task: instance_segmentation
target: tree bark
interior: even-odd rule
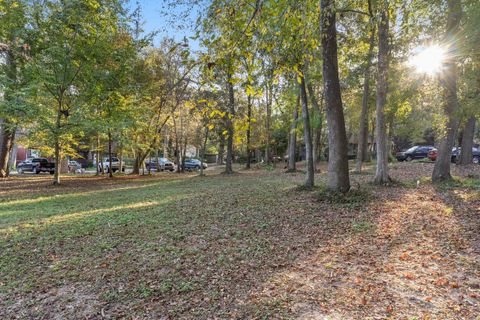
[[[219,136],[220,142],[219,140],[218,152],[217,163],[218,165],[222,165],[224,164],[223,159],[224,159],[225,147],[225,138],[223,134],[223,133],[220,132]]]
[[[6,122],[2,122],[0,130],[1,130],[0,135],[1,139],[0,144],[0,177],[3,178],[8,177],[10,169],[9,166],[9,161],[12,149],[14,144],[15,134],[16,129],[14,127],[10,127]]]
[[[375,41],[375,36],[376,28],[374,23],[372,23],[372,28],[369,40],[369,50],[367,56],[366,66],[365,68],[363,89],[362,108],[360,118],[360,123],[358,137],[357,154],[356,161],[356,165],[355,172],[361,172],[363,163],[367,159],[368,145],[368,104],[370,93],[370,88],[369,84],[370,78],[370,71],[372,63],[373,52]]]
[[[304,76],[301,76],[300,79],[299,90],[300,88],[300,97],[302,108],[302,115],[304,127],[304,140],[306,152],[306,162],[307,176],[304,185],[307,188],[313,188],[314,184],[314,168],[312,148],[312,144],[310,123],[308,105],[308,100],[307,96],[305,80]]]
[[[308,81],[307,87],[308,93],[313,107],[314,113],[318,114],[318,122],[315,126],[313,132],[313,143],[312,148],[314,168],[316,172],[320,172],[320,169],[317,170],[317,164],[319,160],[321,151],[321,143],[323,124],[323,116],[321,108],[316,98],[313,88],[312,84]],[[324,100],[322,96],[321,101]]]
[[[385,7],[381,10],[378,28],[379,49],[378,52],[378,76],[376,104],[376,150],[377,160],[376,173],[373,181],[378,184],[388,184],[391,180],[388,171],[388,148],[385,117],[384,110],[387,102],[388,80],[388,51],[389,53],[388,42],[389,23],[388,14],[388,8]]]
[[[251,127],[252,107],[252,99],[250,95],[248,95],[247,98],[247,122],[246,139],[246,143],[247,143],[246,147],[247,151],[246,164],[246,169],[250,169],[251,167]]]
[[[328,140],[329,148],[328,171],[328,179],[327,188],[332,191],[346,193],[350,188],[350,182],[349,177],[347,140],[341,95],[338,71],[337,41],[336,36],[336,13],[334,7],[334,1],[328,0],[321,0],[321,38],[323,62],[323,76],[325,101],[328,131],[329,133]]]
[[[472,149],[475,132],[475,128],[476,120],[475,116],[471,116],[467,121],[464,128],[463,132],[460,157],[458,163],[458,164],[463,165],[471,164],[473,159]]]
[[[176,123],[175,116],[172,117],[174,128],[175,142],[174,140],[175,148],[175,161],[177,165],[176,173],[180,173],[182,168],[182,164],[180,161],[180,144],[178,134],[178,129]]]
[[[270,132],[271,110],[271,102],[270,91],[270,87],[268,83],[269,79],[268,78],[265,87],[266,112],[266,135],[265,156],[265,162],[266,164],[270,164],[271,157],[270,156],[271,151],[270,150]]]
[[[229,174],[233,174],[233,156],[234,158],[233,141],[234,130],[233,123],[233,118],[235,114],[235,109],[234,90],[232,80],[232,75],[230,69],[227,75],[228,102],[227,125],[227,147],[226,166],[225,173]]]
[[[139,175],[140,173],[140,169],[143,169],[144,165],[144,162],[151,150],[148,150],[148,151],[144,153],[140,152],[137,152],[134,163],[133,167],[132,172],[131,174],[135,175]]]
[[[140,173],[141,164],[141,160],[138,154],[137,155],[135,158],[132,170],[132,175],[139,175]]]
[[[60,140],[59,142],[60,136],[59,138],[61,126],[62,107],[61,103],[59,103],[59,107],[57,111],[56,126],[55,138],[54,155],[54,160],[55,164],[54,175],[53,184],[55,185],[59,185],[60,183],[60,172],[61,168],[60,153]]]
[[[203,162],[205,157],[206,147],[208,139],[209,131],[209,129],[207,125],[205,128],[205,135],[202,147],[201,153],[201,157],[200,162],[201,160],[200,172],[200,176],[204,176]]]
[[[124,151],[123,153],[123,148],[120,148],[119,161],[119,172],[122,173],[125,171],[123,158],[125,157],[123,157]],[[157,158],[157,164],[158,162],[158,156]]]
[[[445,99],[444,112],[447,119],[445,128],[440,141],[438,150],[438,154],[432,174],[432,181],[438,182],[439,181],[449,180],[452,178],[450,173],[451,153],[458,124],[455,114],[458,107],[457,88],[457,71],[455,54],[458,50],[455,47],[455,42],[447,41],[451,47],[448,49],[449,55],[445,58],[443,75],[441,81]],[[447,22],[446,39],[454,39],[458,31],[462,14],[461,3],[456,0],[448,0],[448,13]]]
[[[296,130],[298,118],[298,109],[300,102],[300,96],[298,96],[296,105],[295,105],[293,113],[293,117],[292,122],[290,126],[289,138],[288,151],[288,156],[287,171],[292,172],[296,171],[296,145],[297,135]]]
[[[8,176],[10,171],[9,164],[10,156],[14,142],[16,130],[16,127],[6,119],[0,122],[0,177],[4,178]],[[17,66],[14,58],[14,54],[9,45],[6,44],[0,48],[0,53],[7,53],[3,56],[5,57],[4,62],[6,66],[6,74],[5,74],[10,81],[15,84],[17,80]],[[10,93],[16,89],[8,86],[2,90],[3,95],[2,100],[11,101]]]
[[[100,156],[101,158],[100,149],[100,136],[101,135],[97,134],[97,142],[96,159],[96,175],[103,173],[103,165],[102,167]]]
[[[108,131],[108,145],[109,163],[109,170],[108,175],[109,173],[109,178],[113,178],[112,158],[112,138],[110,128]]]
[[[184,144],[182,150],[181,160],[182,166],[181,172],[185,172],[185,167],[186,153],[188,141],[188,137],[185,133]]]
[[[164,159],[165,158],[168,158],[169,155],[168,154],[169,136],[169,130],[167,125],[165,132],[164,133],[163,154]]]

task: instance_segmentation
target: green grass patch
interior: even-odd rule
[[[480,190],[480,177],[478,177],[474,175],[468,175],[470,176],[462,177],[455,176],[450,180],[444,181],[437,183],[434,184],[441,189],[446,190],[458,189],[460,188],[465,189]]]
[[[319,201],[326,202],[338,206],[350,209],[359,209],[371,200],[371,193],[367,188],[359,189],[352,189],[345,193],[337,192],[333,192],[329,190],[325,187],[321,187],[317,195],[319,200]]]
[[[352,221],[352,228],[353,232],[358,233],[365,233],[370,231],[374,229],[374,223],[373,225],[370,221],[361,219],[356,219]]]

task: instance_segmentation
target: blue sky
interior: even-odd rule
[[[191,10],[192,8],[185,5],[178,5],[172,8],[167,5],[173,1],[170,0],[138,0],[142,8],[142,14],[144,21],[143,29],[148,33],[156,30],[159,31],[154,43],[156,46],[165,37],[169,37],[173,38],[177,41],[181,41],[185,37],[190,37],[194,35],[194,24],[196,20],[198,8]],[[127,5],[131,12],[135,9],[137,0],[128,0]],[[191,49],[198,50],[198,43],[190,40]],[[186,19],[179,18],[179,16],[186,16]],[[168,15],[162,14],[168,11]],[[183,25],[180,29],[179,25]]]

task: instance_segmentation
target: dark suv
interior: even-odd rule
[[[197,170],[199,170],[201,166],[205,169],[208,167],[206,163],[204,163],[197,159],[193,159],[186,159],[184,165],[185,163],[185,165],[184,169],[188,171]]]
[[[47,159],[43,158],[31,158],[33,159],[28,159],[19,163],[17,166],[17,171],[19,174],[23,174],[25,172],[30,172],[38,174],[41,172],[49,172],[50,174],[54,174],[55,170],[55,164],[48,161]]]
[[[415,159],[422,159],[427,157],[428,156],[428,152],[435,148],[432,146],[413,146],[407,150],[396,154],[396,159],[399,161],[411,161]]]
[[[163,157],[158,159],[158,163],[157,164],[155,160],[146,161],[145,165],[146,165],[147,170],[167,171],[174,171],[175,169],[173,162],[172,162],[166,158],[163,158]]]

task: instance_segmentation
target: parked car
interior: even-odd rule
[[[103,163],[102,161],[99,165],[99,170],[101,171],[103,166],[105,172],[109,173],[110,171],[110,162],[108,157],[106,158],[104,158]],[[112,172],[115,172],[120,170],[120,160],[116,157],[112,157],[112,162],[111,166]],[[122,168],[122,171],[125,171],[125,166],[123,164]]]
[[[47,159],[43,158],[33,158],[20,162],[17,166],[17,171],[20,175],[26,172],[30,172],[38,174],[41,172],[49,172],[50,174],[54,174],[55,170],[55,163],[49,162]]]
[[[189,171],[194,170],[199,170],[203,165],[203,169],[206,169],[208,167],[206,163],[202,163],[200,160],[196,159],[186,159],[185,161],[185,165],[184,169]]]
[[[74,160],[69,160],[68,163],[68,171],[71,172],[75,173],[79,171],[83,171],[82,166],[78,161]]]
[[[453,147],[455,148],[452,148],[451,161],[452,163],[456,163],[459,158],[459,156],[461,152],[461,148],[457,147]],[[478,148],[474,148],[473,146],[472,151],[472,155],[473,157],[472,162],[475,164],[480,164],[480,149]],[[435,161],[437,157],[438,153],[438,149],[432,149],[428,154],[428,158],[433,161]]]
[[[166,158],[159,158],[159,161],[160,167],[162,171],[166,170],[171,171],[171,172],[175,170],[175,168],[174,163]]]
[[[163,157],[158,159],[158,163],[157,164],[155,160],[150,160],[145,163],[147,170],[151,170],[164,171],[166,170],[171,172],[175,170],[175,168],[173,162],[172,162],[166,158],[163,158]]]
[[[434,147],[430,146],[413,146],[407,150],[396,154],[396,159],[399,161],[411,161],[415,159],[422,159],[427,157],[430,150],[434,149]]]
[[[472,162],[475,164],[479,164],[480,162],[480,149],[473,147],[472,148]],[[451,158],[452,162],[456,163],[459,160],[461,152],[461,148],[460,147],[456,148],[458,147],[452,149],[452,154]]]

